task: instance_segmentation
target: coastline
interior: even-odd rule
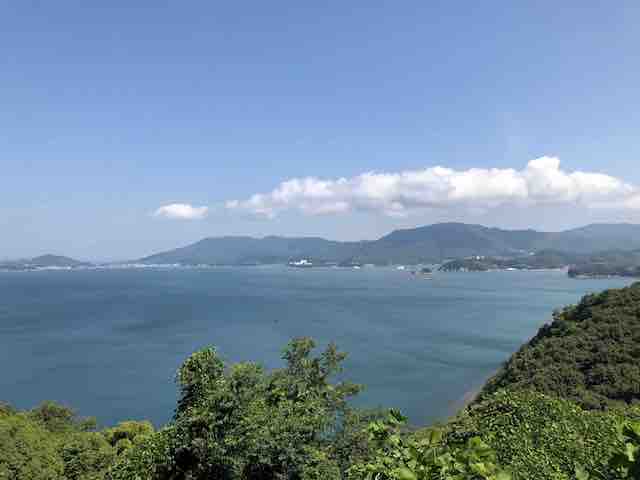
[[[449,416],[449,418],[456,416],[457,414],[465,409],[475,401],[487,382],[499,372],[501,367],[499,367],[489,375],[466,391],[460,398],[450,403],[450,408],[452,412]]]

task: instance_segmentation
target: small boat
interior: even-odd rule
[[[299,259],[301,260],[293,261],[288,262],[288,266],[296,268],[309,268],[313,267],[313,263],[307,259]]]

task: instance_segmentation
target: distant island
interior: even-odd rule
[[[615,250],[588,254],[579,254],[548,250],[535,253],[527,256],[510,258],[500,258],[476,256],[462,259],[456,259],[445,262],[440,266],[439,270],[445,272],[478,272],[498,270],[525,270],[558,269],[567,268],[569,276],[573,278],[602,277],[620,276],[625,277],[640,277],[640,250],[630,251]]]
[[[14,261],[0,262],[0,270],[26,270],[49,269],[65,269],[85,267],[89,267],[93,265],[92,263],[80,261],[69,257],[57,255],[47,254],[28,259],[24,259]]]
[[[619,265],[603,263],[590,263],[571,267],[568,271],[568,275],[573,278],[595,278],[618,277],[623,277],[640,278],[640,265]]]

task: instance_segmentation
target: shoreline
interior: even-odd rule
[[[481,381],[470,388],[460,397],[450,403],[450,407],[453,413],[448,416],[448,418],[454,417],[471,405],[477,398],[488,381],[498,373],[502,367],[499,367]]]

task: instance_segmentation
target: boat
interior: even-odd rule
[[[296,268],[309,268],[313,267],[313,263],[307,259],[299,259],[301,260],[291,261],[288,264],[288,266]]]

